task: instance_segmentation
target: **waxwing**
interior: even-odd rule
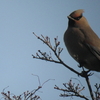
[[[68,27],[64,34],[64,42],[67,49],[69,53],[80,65],[80,66],[84,66],[86,68],[90,70],[97,71],[99,71],[100,73],[100,40],[99,38],[91,28],[88,22],[84,16],[83,17],[83,12],[85,12],[81,9],[77,10],[71,13],[68,17]]]

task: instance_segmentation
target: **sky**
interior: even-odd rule
[[[81,69],[77,67],[78,63],[70,57],[69,53],[67,51],[63,41],[63,37],[64,33],[67,28],[68,24],[68,21],[67,16],[73,11],[79,9],[84,9],[84,15],[87,19],[90,25],[97,35],[100,37],[100,27],[99,29],[100,23],[99,17],[100,15],[100,1],[98,0],[89,1],[83,0],[85,1],[79,0],[0,0],[0,56],[0,81],[1,79],[0,88],[0,92],[2,92],[5,87],[10,86],[4,91],[10,91],[12,94],[19,95],[28,90],[30,91],[35,89],[39,86],[39,82],[36,76],[31,75],[33,74],[38,75],[42,85],[46,80],[50,79],[54,79],[56,80],[51,80],[45,83],[42,88],[37,94],[40,95],[42,100],[51,100],[51,96],[53,100],[66,100],[66,99],[70,100],[70,98],[65,98],[59,97],[59,94],[63,92],[59,91],[58,91],[54,89],[55,84],[56,85],[62,88],[63,88],[63,83],[68,83],[70,79],[71,78],[76,78],[81,81],[82,85],[87,86],[85,80],[70,71],[62,65],[57,64],[49,62],[39,60],[31,58],[33,53],[35,55],[38,50],[42,51],[47,52],[51,51],[48,47],[36,38],[32,33],[34,32],[39,36],[41,36],[41,34],[45,36],[49,36],[52,42],[53,45],[54,41],[54,38],[58,36],[58,40],[60,41],[60,46],[64,49],[62,53],[61,54],[61,58],[65,63],[78,71],[81,71]],[[94,72],[95,74],[90,78],[90,82],[94,88],[95,83],[99,83],[100,75],[99,73]],[[89,96],[89,93],[86,87],[84,91],[82,92]],[[79,83],[80,82],[74,79],[73,80],[73,82]],[[0,93],[0,98],[2,98],[2,96]],[[77,100],[77,98],[74,98],[74,100]]]

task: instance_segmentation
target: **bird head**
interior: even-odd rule
[[[83,15],[84,10],[80,9],[75,11],[74,11],[68,16],[67,16],[69,20],[69,26],[80,27],[86,26],[89,25],[86,19]]]

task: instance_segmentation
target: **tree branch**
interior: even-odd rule
[[[59,47],[58,49],[58,47],[60,43],[61,42],[58,42],[57,38],[54,38],[55,42],[55,46],[53,48],[50,42],[50,38],[49,37],[45,37],[42,35],[41,34],[42,38],[38,36],[33,32],[34,35],[40,40],[48,46],[53,52],[58,60],[59,61],[55,60],[45,52],[44,53],[39,50],[38,51],[42,56],[42,57],[37,53],[36,52],[36,56],[32,55],[33,57],[34,58],[48,61],[58,63],[64,65],[64,66],[78,75],[82,76],[83,77],[81,74],[81,73],[78,72],[64,63],[60,58],[60,54],[62,51],[64,49]]]
[[[88,98],[83,95],[80,94],[80,92],[84,90],[85,87],[80,87],[79,84],[76,85],[72,83],[72,80],[71,80],[67,83],[63,83],[63,84],[66,89],[59,88],[59,87],[55,85],[54,89],[56,89],[64,92],[64,93],[59,95],[62,97],[72,97],[76,96],[77,97],[84,98],[86,100],[90,100]]]
[[[75,73],[79,76],[84,77],[87,83],[90,93],[92,100],[94,100],[93,92],[91,86],[89,82],[89,76],[93,75],[94,74],[90,73],[89,74],[90,70],[89,71],[85,71],[83,67],[83,71],[80,73],[69,66],[67,65],[61,60],[60,55],[63,49],[64,48],[59,47],[60,43],[58,40],[58,36],[57,38],[54,38],[55,44],[54,46],[51,45],[50,38],[46,36],[45,38],[42,34],[41,37],[38,36],[33,32],[34,35],[45,44],[51,49],[55,56],[56,56],[57,60],[54,60],[51,55],[51,54],[52,53],[48,54],[45,52],[41,52],[41,50],[38,50],[38,53],[36,53],[36,56],[32,55],[33,57],[34,58],[44,60],[51,62],[56,62],[54,63],[62,64],[63,65],[71,71]]]
[[[93,92],[91,86],[89,79],[89,77],[87,77],[85,78],[89,89],[92,100],[94,100],[94,97]]]

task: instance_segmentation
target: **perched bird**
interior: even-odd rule
[[[65,46],[66,46],[69,53],[80,65],[81,66],[83,66],[88,69],[91,70],[100,72],[100,40],[99,38],[91,28],[88,22],[84,16],[83,17],[83,12],[85,12],[81,9],[80,9],[78,10],[77,10],[71,13],[68,17],[69,22],[68,23],[68,27],[64,34],[64,38]]]

